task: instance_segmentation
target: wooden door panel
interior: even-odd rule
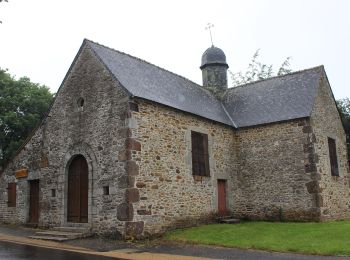
[[[218,190],[218,211],[219,215],[223,216],[224,215],[227,213],[226,200],[226,181],[224,180],[218,180],[218,186],[217,184]]]
[[[29,219],[29,223],[38,223],[39,221],[39,180],[34,180],[29,182],[30,188],[30,192]]]
[[[80,198],[79,200],[80,195],[79,190],[79,176],[73,173],[69,175],[68,184],[68,221],[73,222],[79,222],[80,202]]]
[[[88,167],[87,163],[85,159],[82,155],[79,155],[74,158],[69,167],[68,178],[68,209],[67,220],[70,222],[88,222]]]

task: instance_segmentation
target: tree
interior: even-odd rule
[[[349,98],[345,98],[343,99],[337,100],[337,106],[340,113],[340,116],[344,126],[347,138],[348,157],[349,162],[350,160],[350,100]]]
[[[231,74],[232,83],[234,87],[240,85],[246,84],[252,82],[268,78],[277,75],[278,76],[287,74],[293,72],[290,68],[290,63],[291,57],[287,57],[278,70],[276,74],[274,74],[273,65],[268,65],[261,63],[258,59],[260,50],[258,49],[253,56],[251,61],[244,73],[240,71],[240,72],[235,73],[229,70],[230,76]]]
[[[23,77],[17,80],[13,77],[5,70],[0,69],[0,166],[4,166],[4,165],[24,142],[27,137],[44,116],[50,105],[53,99],[53,95],[46,86],[35,83],[32,83],[28,77]]]

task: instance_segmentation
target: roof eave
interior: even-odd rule
[[[303,119],[307,119],[311,117],[309,116],[300,116],[302,117],[298,117],[287,119],[283,119],[275,121],[268,122],[264,122],[256,124],[250,125],[239,125],[238,129],[245,129],[255,127],[261,127],[269,125],[276,124],[284,123],[288,122]]]

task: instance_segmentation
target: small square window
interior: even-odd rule
[[[56,190],[55,189],[51,189],[51,197],[56,197]]]
[[[104,186],[103,189],[103,195],[109,195],[110,194],[109,191],[109,186]]]

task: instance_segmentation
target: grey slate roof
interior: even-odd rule
[[[272,78],[229,89],[224,98],[223,103],[234,122],[240,127],[244,127],[282,121],[299,118],[307,117],[311,115],[312,110],[323,67],[321,66],[306,70],[292,73],[287,75]]]
[[[225,124],[232,125],[225,111],[223,110],[221,102],[210,92],[193,82],[180,76],[158,67],[147,62],[118,51],[109,48],[93,42],[86,40],[85,41],[92,49],[114,76],[131,95],[149,100],[206,118]]]
[[[130,95],[152,101],[234,127],[245,127],[307,117],[311,115],[312,109],[321,75],[324,71],[322,66],[260,81],[228,89],[222,101],[218,100],[212,93],[204,89],[199,85],[187,79],[135,57],[106,47],[85,39],[84,43],[88,44],[106,67],[130,94]]]

